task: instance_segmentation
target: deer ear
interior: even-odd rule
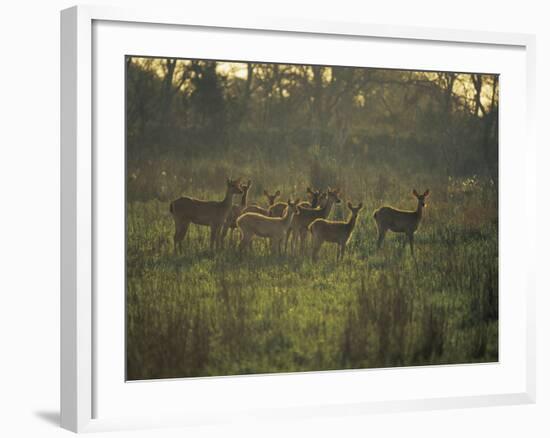
[[[275,196],[280,196],[280,192],[278,189],[275,193]]]
[[[359,210],[363,208],[363,203],[361,203],[363,202],[359,203],[358,208]]]
[[[429,196],[430,191],[429,190],[428,188],[424,193],[425,198],[426,197]]]
[[[412,192],[414,196],[418,197],[419,195],[416,189],[412,189],[414,190]]]
[[[312,192],[311,188],[309,187],[307,187],[306,192],[311,194]]]
[[[298,199],[295,199],[294,204],[296,205],[300,202],[300,198],[296,198]]]
[[[266,191],[268,190],[264,190],[263,193],[265,196],[269,196],[268,192]]]
[[[352,204],[348,199],[347,204],[348,208],[351,209],[352,209]]]

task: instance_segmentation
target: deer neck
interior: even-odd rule
[[[416,212],[417,222],[421,222],[420,221],[422,217],[423,207],[421,203],[419,201],[417,207],[415,214]]]
[[[329,215],[331,211],[334,201],[333,199],[329,198],[326,203],[322,210],[322,217],[326,219]]]
[[[248,190],[246,190],[245,192],[244,190],[241,200],[241,205],[243,208],[247,206],[247,202]]]
[[[357,219],[357,215],[352,213],[352,214],[347,223],[347,228],[350,233],[354,229]]]
[[[231,192],[229,186],[226,191],[225,196],[221,203],[223,205],[228,208],[230,208],[232,204],[233,193]]]
[[[287,206],[286,210],[282,218],[282,222],[285,228],[288,228],[290,225],[292,218],[294,214],[294,211],[291,211],[290,207]]]

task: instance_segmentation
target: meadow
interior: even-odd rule
[[[345,165],[319,156],[306,162],[290,159],[274,162],[270,157],[258,158],[252,152],[248,155],[233,155],[233,160],[205,156],[184,160],[170,158],[129,162],[127,170],[127,288],[126,292],[127,372],[128,380],[183,377],[490,362],[498,361],[498,196],[494,186],[486,176],[449,176],[441,171],[401,167],[398,172],[386,163],[351,160]],[[327,186],[340,187],[342,200],[364,204],[343,261],[336,263],[336,245],[325,244],[317,262],[312,262],[310,253],[273,255],[263,240],[254,241],[252,253],[242,254],[237,249],[238,232],[226,240],[224,250],[212,252],[209,248],[209,228],[191,224],[181,254],[174,255],[172,241],[174,226],[168,203],[181,195],[222,200],[226,176],[253,180],[248,202],[266,205],[262,190],[281,191],[282,199],[304,197],[307,186],[326,190]],[[413,210],[417,204],[411,193],[413,188],[432,192],[416,235],[414,260],[403,235],[388,233],[382,250],[376,251],[376,227],[371,213],[383,204]],[[344,219],[349,213],[343,202],[332,211],[331,218]]]

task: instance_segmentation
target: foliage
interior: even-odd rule
[[[390,235],[380,253],[375,252],[376,230],[370,211],[379,204],[377,194],[369,187],[376,187],[381,176],[355,176],[361,184],[347,188],[346,198],[365,201],[368,208],[361,214],[344,262],[335,264],[336,249],[327,244],[321,251],[320,260],[314,264],[309,257],[286,255],[274,257],[262,240],[254,242],[253,255],[241,257],[236,248],[237,233],[224,251],[213,255],[208,248],[208,228],[192,225],[181,256],[172,255],[173,221],[169,215],[167,202],[154,200],[128,203],[127,292],[128,378],[134,379],[278,372],[498,361],[498,301],[497,210],[493,192],[484,180],[433,180],[430,175],[415,176],[424,185],[430,180],[433,194],[416,239],[418,271],[401,236]],[[383,197],[395,205],[413,208],[414,200],[409,194],[410,180],[390,184]],[[216,191],[200,190],[195,194],[208,199],[220,198],[221,184]],[[295,184],[288,174],[289,183],[283,186],[285,193]],[[333,216],[344,216],[342,207]],[[392,175],[390,181],[397,181],[398,175]]]
[[[241,159],[251,154],[262,160],[301,160],[315,149],[322,159],[336,159],[345,166],[358,160],[391,162],[394,169],[405,170],[413,167],[418,171],[428,171],[436,167],[450,176],[480,175],[490,177],[496,184],[498,152],[498,77],[489,75],[419,72],[363,68],[262,64],[228,63],[209,61],[136,58],[127,58],[127,142],[129,169],[133,170],[135,160],[158,158],[159,154],[174,159],[185,160],[231,154],[233,159]]]

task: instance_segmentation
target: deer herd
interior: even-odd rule
[[[227,178],[225,196],[221,201],[201,200],[185,196],[170,203],[170,212],[175,222],[174,245],[174,253],[181,251],[182,243],[191,223],[210,227],[210,250],[221,249],[227,234],[231,229],[231,235],[237,228],[240,233],[240,251],[251,251],[251,241],[256,237],[270,239],[273,254],[280,254],[288,249],[290,239],[291,252],[296,252],[299,245],[301,253],[305,253],[307,238],[311,235],[311,255],[315,261],[324,242],[337,244],[337,260],[344,258],[346,246],[352,234],[363,206],[362,202],[355,206],[349,200],[346,205],[350,211],[349,218],[344,221],[328,220],[333,206],[341,202],[339,189],[328,188],[326,192],[307,188],[306,193],[308,201],[293,200],[289,199],[285,202],[276,202],[281,195],[279,190],[271,194],[265,189],[263,193],[269,204],[265,207],[248,203],[248,195],[252,184],[249,179],[246,184]],[[429,195],[429,189],[422,194],[413,189],[413,194],[418,201],[416,210],[401,210],[388,206],[384,206],[376,210],[373,215],[378,229],[377,249],[381,247],[387,231],[405,234],[409,241],[411,252],[414,256],[414,234],[418,227],[422,218],[422,211],[426,204],[426,199]],[[233,205],[233,196],[241,195],[240,203]]]

